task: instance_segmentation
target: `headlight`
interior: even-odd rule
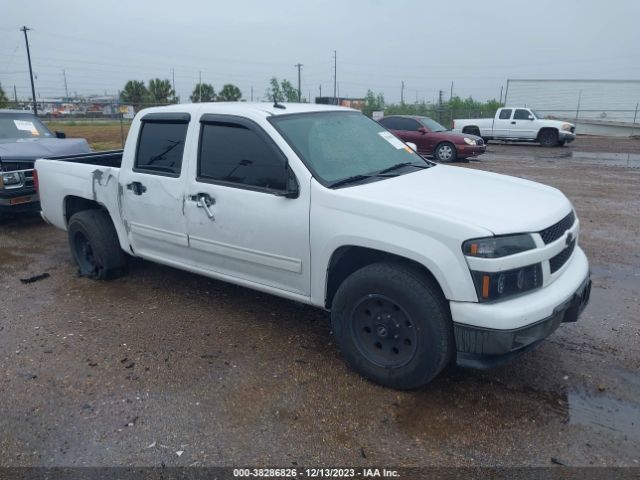
[[[505,271],[497,272],[483,272],[473,271],[471,272],[479,301],[483,302],[499,300],[535,289],[542,285],[542,272],[541,263],[536,264]]]
[[[464,142],[468,144],[469,145],[476,145],[476,140],[466,137],[464,137]]]
[[[0,187],[20,184],[22,183],[22,178],[19,172],[8,172],[0,174]]]
[[[517,235],[501,236],[484,238],[469,240],[463,243],[462,248],[464,255],[468,256],[484,258],[498,258],[530,250],[535,248],[535,243],[530,234],[519,234]]]
[[[561,127],[562,130],[565,131],[571,131],[573,125],[572,125],[568,123],[564,123]]]

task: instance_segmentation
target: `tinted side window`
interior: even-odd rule
[[[188,123],[148,122],[142,121],[135,163],[135,169],[146,173],[163,174],[175,176],[180,176],[185,139],[187,131]]]
[[[408,131],[417,131],[420,126],[418,122],[416,120],[408,118],[399,118],[400,126],[399,130]]]
[[[515,112],[514,116],[514,120],[520,119],[521,120],[528,120],[530,115],[530,112],[526,110],[522,109],[516,109]]]
[[[398,130],[400,129],[398,123],[399,118],[391,117],[387,117],[389,118],[384,118],[380,120],[380,123],[386,128],[392,130]]]
[[[500,111],[499,119],[509,119],[511,116],[512,109],[504,109]]]
[[[198,165],[198,177],[201,178],[247,186],[281,190],[286,190],[287,175],[286,162],[281,153],[277,151],[275,146],[269,145],[263,137],[251,129],[238,123],[206,123],[202,125],[202,129]]]

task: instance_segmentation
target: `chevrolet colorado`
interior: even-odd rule
[[[304,104],[205,103],[151,108],[136,114],[124,150],[38,160],[35,166],[44,219],[67,232],[72,254],[81,274],[102,280],[123,274],[128,254],[330,310],[333,333],[348,364],[365,376],[388,387],[407,389],[427,384],[451,362],[474,367],[491,367],[532,348],[564,322],[575,322],[590,297],[589,262],[578,244],[579,222],[570,202],[559,190],[527,180],[428,162],[383,127],[356,111],[339,107]]]

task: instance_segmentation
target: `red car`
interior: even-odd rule
[[[379,123],[405,142],[413,142],[417,147],[418,153],[424,156],[432,156],[437,160],[443,162],[449,162],[477,156],[485,152],[486,146],[482,138],[474,135],[453,133],[437,122],[428,117],[420,116],[411,116],[393,115],[382,118]]]

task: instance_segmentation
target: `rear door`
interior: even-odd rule
[[[183,169],[183,156],[189,155],[186,141],[189,125],[190,115],[186,113],[163,113],[149,113],[141,119],[138,140],[135,151],[125,150],[125,155],[131,155],[135,157],[122,164],[133,165],[133,168],[122,168],[120,174],[120,184],[124,222],[132,247],[137,255],[157,260],[182,258],[188,246],[186,222],[183,212],[184,182]]]
[[[518,138],[530,140],[534,140],[537,135],[537,122],[529,110],[525,109],[515,109],[511,123],[511,129],[510,136],[513,138]]]
[[[204,114],[200,120],[200,140],[197,153],[193,155],[196,164],[189,174],[185,210],[187,219],[190,245],[188,261],[197,267],[237,279],[238,283],[249,282],[308,296],[310,288],[309,212],[310,196],[308,185],[300,185],[298,198],[286,198],[283,194],[289,181],[297,182],[288,164],[286,157],[261,126],[249,119],[232,115]]]
[[[512,109],[502,108],[494,120],[493,127],[493,137],[498,139],[501,138],[508,138],[510,134],[511,126],[511,118],[513,111]]]

